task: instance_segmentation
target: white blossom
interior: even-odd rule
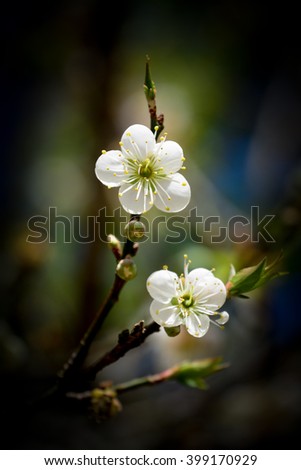
[[[119,187],[119,200],[124,209],[131,214],[139,214],[147,212],[153,205],[164,212],[179,212],[188,205],[191,195],[190,187],[184,176],[177,171],[184,169],[183,164],[185,160],[182,148],[176,142],[166,140],[166,134],[157,144],[155,136],[145,125],[134,124],[123,133],[120,144],[120,150],[103,151],[96,163],[95,172],[98,179],[108,187]]]
[[[229,318],[228,312],[217,312],[225,302],[227,294],[225,286],[221,280],[215,277],[212,271],[202,268],[197,268],[188,273],[188,263],[186,254],[184,257],[184,273],[180,277],[175,273],[167,269],[163,269],[155,272],[150,275],[147,281],[147,289],[153,300],[150,307],[150,312],[152,317],[155,322],[164,327],[175,327],[180,325],[184,325],[189,333],[196,337],[203,337],[207,332],[211,322],[219,326],[225,324]]]

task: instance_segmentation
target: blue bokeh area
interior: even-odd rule
[[[2,133],[0,286],[1,290],[0,345],[1,365],[1,421],[4,432],[2,449],[217,449],[296,448],[301,419],[301,313],[299,308],[301,192],[300,144],[301,100],[297,13],[286,5],[270,7],[249,2],[137,2],[104,5],[97,0],[65,1],[44,5],[16,2],[4,6],[1,27],[3,50],[1,78],[2,102]],[[149,275],[164,265],[181,274],[184,254],[188,253],[192,268],[215,269],[215,275],[227,283],[231,263],[238,269],[256,264],[265,256],[270,264],[282,253],[278,269],[287,273],[248,295],[250,299],[229,299],[225,306],[231,317],[223,331],[212,325],[207,335],[199,340],[183,332],[173,339],[161,331],[150,336],[145,343],[99,374],[97,380],[118,383],[163,370],[181,361],[221,356],[229,367],[208,379],[209,390],[196,390],[174,382],[134,390],[122,396],[123,411],[113,418],[96,423],[83,406],[44,402],[39,400],[90,324],[114,280],[115,261],[105,242],[105,228],[117,236],[122,235],[121,217],[129,217],[123,210],[112,216],[119,205],[116,187],[109,190],[95,178],[94,165],[102,150],[117,149],[123,131],[134,122],[150,126],[143,85],[147,53],[156,85],[158,113],[164,113],[167,136],[182,145],[186,157],[184,173],[192,188],[192,201],[181,214],[181,231],[178,239],[167,224],[156,225],[156,217],[163,216],[156,208],[144,215],[153,231],[140,246],[135,258],[139,275],[125,287],[93,345],[87,360],[89,364],[116,345],[118,334],[141,320],[150,323],[149,307],[151,300],[144,285]],[[228,236],[216,243],[220,227],[226,227],[234,216],[244,217],[254,224],[252,236],[243,243]],[[43,227],[56,238],[29,244],[29,220],[37,215],[48,223]],[[256,226],[266,216],[271,220],[266,227],[274,242],[257,235]],[[204,220],[216,216],[220,222],[205,230],[203,222],[196,225],[196,215]],[[84,242],[67,237],[76,222]],[[95,227],[96,215],[104,208],[111,224],[104,228],[104,215]],[[56,219],[49,222],[50,207],[55,209]],[[242,235],[244,226],[237,225],[237,238]]]

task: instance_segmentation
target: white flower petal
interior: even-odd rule
[[[182,210],[187,206],[190,201],[191,196],[191,192],[189,184],[182,174],[176,173],[164,179],[157,179],[155,183],[157,190],[158,195],[155,201],[155,206],[159,209],[165,212],[178,212]]]
[[[154,321],[160,325],[166,327],[173,327],[181,325],[183,321],[180,315],[181,311],[178,307],[171,305],[167,305],[156,300],[153,300],[150,307],[150,313]]]
[[[188,274],[188,280],[189,284],[196,285],[198,285],[200,282],[204,282],[209,276],[209,278],[213,278],[214,276],[214,274],[210,271],[204,268],[197,268],[193,270]]]
[[[129,157],[138,159],[139,160],[144,160],[149,154],[153,152],[156,142],[155,137],[151,130],[145,126],[138,124],[136,124],[129,127],[123,134],[121,139],[122,145],[122,150],[123,154]]]
[[[173,141],[167,141],[156,144],[154,152],[157,156],[159,160],[159,166],[163,167],[166,174],[176,173],[182,166],[183,162],[183,151],[179,144]]]
[[[160,270],[151,274],[147,280],[147,289],[152,298],[156,300],[165,304],[169,302],[172,298],[177,296],[177,284],[178,278],[177,274],[168,270]]]
[[[222,281],[214,276],[210,277],[208,276],[205,280],[195,285],[193,296],[195,300],[196,307],[204,307],[213,313],[221,307],[225,303],[227,294],[225,286]]]
[[[125,177],[125,169],[122,163],[124,158],[121,152],[115,150],[111,150],[101,155],[96,162],[95,173],[97,177],[103,184],[107,186],[112,187],[120,186],[122,183],[122,181]]]
[[[210,324],[210,320],[209,319],[206,315],[200,314],[196,314],[192,312],[191,310],[185,319],[185,325],[189,334],[196,337],[200,337],[204,336],[207,332],[209,328]]]
[[[120,187],[119,195],[119,199],[121,204],[126,211],[132,214],[140,214],[148,211],[152,206],[150,196],[149,194],[146,195],[142,183],[133,184],[125,183]]]
[[[218,324],[223,325],[227,323],[229,319],[229,314],[225,311],[221,312],[219,312],[219,317],[216,321]]]

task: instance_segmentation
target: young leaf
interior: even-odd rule
[[[191,387],[202,389],[206,389],[207,385],[205,379],[211,375],[227,367],[226,364],[222,364],[222,358],[207,358],[209,359],[198,360],[190,362],[184,362],[178,365],[175,369],[170,379],[176,380],[185,385]]]
[[[248,292],[254,289],[262,274],[265,268],[266,264],[266,257],[260,263],[255,266],[245,268],[239,271],[234,275],[230,281],[233,286],[229,289],[230,295],[240,295],[244,293]]]
[[[229,280],[227,284],[228,294],[230,297],[235,296],[242,298],[247,298],[245,294],[265,284],[272,279],[276,278],[283,275],[288,274],[285,272],[274,272],[274,267],[278,264],[282,257],[282,252],[271,264],[267,265],[266,257],[259,263],[257,265],[245,268],[237,272],[231,267]]]

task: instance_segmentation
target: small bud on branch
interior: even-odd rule
[[[150,127],[153,133],[157,132],[156,133],[156,137],[158,137],[164,128],[164,117],[162,113],[157,117],[156,96],[156,91],[155,84],[151,78],[150,65],[150,60],[148,56],[146,58],[146,68],[144,86],[144,92],[147,100],[150,117]]]
[[[114,255],[117,261],[119,261],[122,257],[122,249],[120,241],[113,235],[111,234],[109,234],[107,238],[108,242],[108,246]]]
[[[136,265],[130,256],[131,255],[127,255],[127,257],[119,261],[119,262],[116,268],[116,273],[119,277],[125,281],[127,281],[131,280],[135,278],[137,274],[137,269]]]

